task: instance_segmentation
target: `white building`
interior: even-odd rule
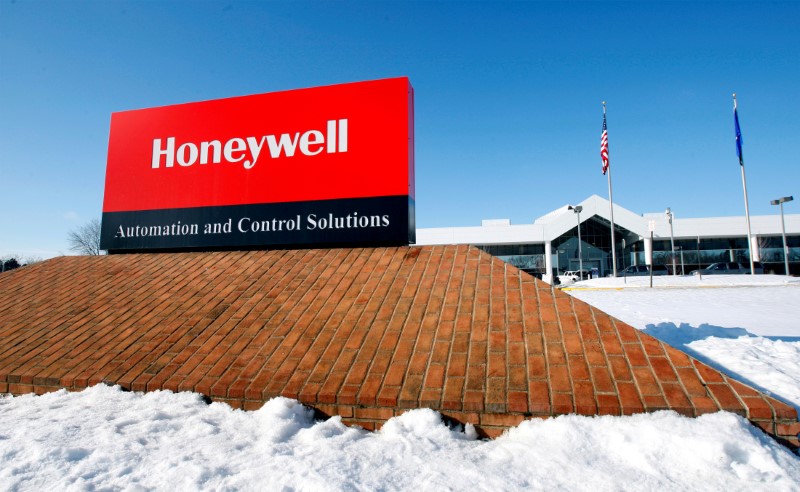
[[[750,250],[754,261],[762,262],[765,272],[785,273],[780,215],[751,216],[751,250],[747,245],[746,216],[681,219],[673,216],[671,228],[666,212],[637,214],[614,203],[615,246],[618,272],[628,266],[653,263],[667,265],[671,270],[674,259],[676,272],[687,273],[715,262],[738,262],[748,267]],[[417,228],[417,245],[468,244],[477,246],[522,269],[548,280],[553,271],[578,270],[581,259],[584,268],[602,276],[610,275],[612,270],[610,226],[611,222],[610,205],[606,199],[593,195],[575,206],[565,205],[537,219],[531,224],[511,224],[508,219],[484,220],[480,227]],[[800,214],[784,215],[791,273],[800,274]],[[580,249],[578,245],[578,226],[580,222]],[[671,239],[676,250],[673,256]]]

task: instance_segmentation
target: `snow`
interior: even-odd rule
[[[0,397],[0,490],[424,490],[661,490],[800,491],[800,458],[736,415],[722,412],[691,419],[669,411],[625,417],[565,417],[527,420],[495,440],[478,440],[473,427],[450,428],[430,409],[413,410],[388,421],[378,433],[342,425],[339,417],[315,422],[311,411],[292,399],[275,398],[255,412],[239,411],[218,403],[206,404],[199,394],[163,391],[141,394],[101,385],[80,392]],[[666,279],[656,288],[614,285],[617,279],[599,279],[575,284],[570,293],[731,373],[735,374],[800,407],[800,341],[796,319],[800,287],[789,278],[771,279],[772,284],[754,286],[746,275],[739,279],[703,279],[704,288],[685,283],[687,278]]]
[[[654,289],[649,288],[649,277],[605,278],[578,282],[567,287],[568,291],[576,297],[592,304],[635,327],[642,329],[661,323],[671,323],[678,327],[683,322],[695,327],[707,325],[721,328],[720,334],[727,329],[745,329],[750,333],[762,336],[794,337],[800,340],[800,325],[797,318],[797,312],[800,305],[800,278],[777,275],[713,275],[700,278],[693,276],[662,276],[653,278]],[[617,293],[622,289],[626,290],[622,300]]]
[[[579,282],[569,287],[568,292],[572,295],[742,381],[792,405],[800,411],[800,321],[797,316],[800,305],[800,278],[775,275],[716,275],[702,277],[654,277],[654,287],[649,289],[649,277],[621,278],[605,278]]]
[[[475,440],[474,430],[449,429],[435,412],[428,409],[413,410],[389,421],[379,433],[344,426],[338,418],[315,423],[312,412],[293,400],[276,397],[255,413],[233,410],[225,404],[205,404],[198,394],[162,391],[145,394],[123,392],[118,388],[99,385],[78,393],[59,392],[40,396],[5,397],[0,402],[3,426],[0,432],[0,490],[90,490],[95,488],[145,490],[536,490],[703,489],[710,483],[716,488],[730,490],[800,490],[800,459],[734,414],[719,413],[692,419],[669,412],[627,417],[587,417],[571,416],[527,421],[494,441]]]

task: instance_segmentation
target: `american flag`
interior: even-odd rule
[[[601,140],[600,153],[602,161],[602,172],[604,176],[609,168],[608,143],[608,135],[606,121],[606,116],[604,111],[604,113]]]

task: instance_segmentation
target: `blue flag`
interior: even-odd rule
[[[736,147],[737,155],[739,158],[740,165],[743,166],[742,143],[742,138],[741,131],[739,123],[737,109],[735,104],[734,106],[735,133],[736,139]]]

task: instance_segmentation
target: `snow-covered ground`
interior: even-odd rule
[[[654,277],[654,287],[650,289],[648,276],[623,279],[606,278],[579,282],[567,288],[570,294],[653,336],[662,340],[721,370],[794,406],[800,411],[800,278],[772,275],[716,275],[702,277]]]
[[[653,278],[653,288],[649,288],[650,277],[606,278],[583,281],[564,287],[568,292],[581,299],[638,328],[643,329],[663,323],[671,323],[679,327],[682,322],[696,328],[707,325],[728,329],[743,329],[752,334],[763,336],[800,339],[800,278],[777,275],[713,275],[700,278],[695,276],[665,276]],[[618,289],[626,289],[623,296],[617,295]]]
[[[222,404],[205,404],[198,394],[162,392],[145,394],[121,392],[118,388],[96,386],[82,392],[0,398],[0,490],[480,490],[663,490],[800,491],[800,459],[737,416],[723,412],[692,419],[670,412],[624,417],[568,417],[527,421],[494,441],[478,441],[472,429],[449,429],[432,410],[418,409],[391,420],[377,433],[343,426],[337,418],[315,423],[311,413],[292,399],[273,399],[255,413],[233,410]],[[796,320],[800,298],[800,286],[771,281],[777,285],[746,286],[749,276],[712,280],[717,288],[701,289],[690,285],[650,288],[612,286],[613,278],[577,283],[571,293],[638,327],[800,406],[800,342],[789,339],[800,335]],[[758,333],[782,337],[789,341],[762,338]]]

